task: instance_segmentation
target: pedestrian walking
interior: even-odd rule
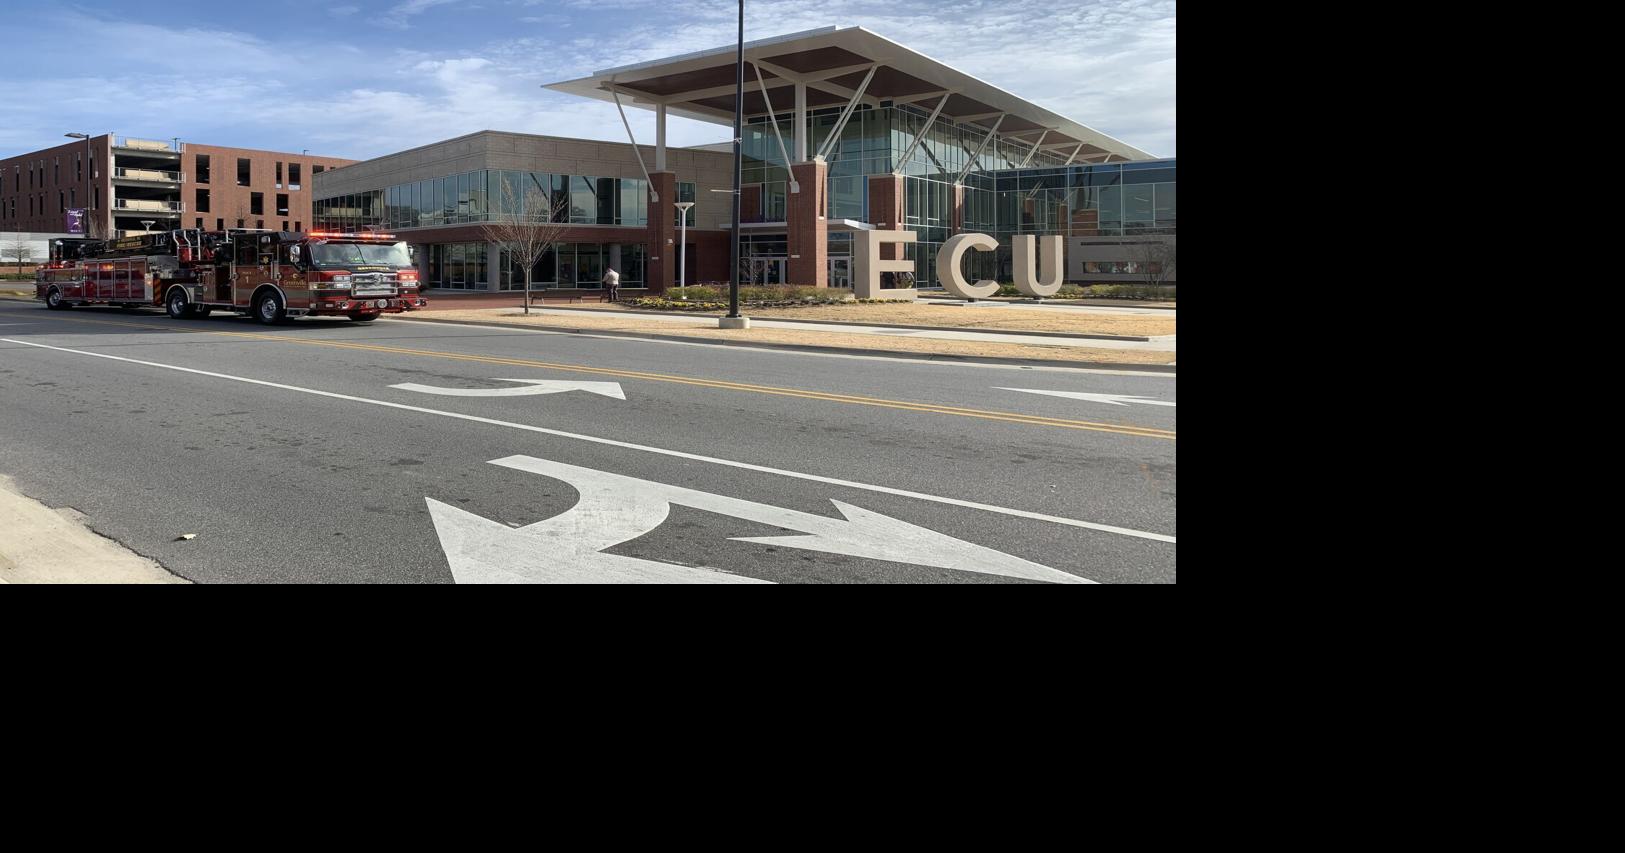
[[[605,273],[601,281],[607,292],[608,301],[613,302],[618,302],[618,291],[620,274],[610,266]]]

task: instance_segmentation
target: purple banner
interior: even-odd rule
[[[65,212],[65,229],[66,233],[84,235],[84,219],[85,209],[67,209]]]

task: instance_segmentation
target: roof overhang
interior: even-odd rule
[[[746,42],[743,47],[744,61],[760,72],[775,112],[793,110],[795,85],[806,85],[808,109],[845,105],[871,70],[875,70],[861,100],[877,107],[881,101],[908,103],[929,111],[947,94],[941,116],[986,130],[997,124],[999,135],[1039,143],[1048,151],[1077,153],[1076,162],[1154,159],[1153,155],[1048,110],[860,27],[830,27]],[[732,126],[736,91],[735,45],[598,71],[587,77],[546,85],[551,90],[612,102],[618,93],[621,103],[648,109],[663,105],[669,114]],[[764,115],[768,111],[754,70],[746,68],[743,111],[746,116]]]

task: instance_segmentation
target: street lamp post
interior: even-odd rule
[[[742,131],[742,104],[744,77],[743,70],[743,46],[744,0],[738,0],[738,29],[736,53],[736,86],[734,120],[734,139],[733,222],[730,257],[731,263],[731,279],[729,305],[729,313],[719,320],[719,328],[738,329],[749,328],[749,320],[739,314],[739,304],[741,237]]]
[[[144,234],[150,233],[150,226],[156,222],[156,220],[141,220],[144,228]]]
[[[686,219],[688,210],[694,206],[695,202],[678,202],[674,204],[679,211],[680,227],[681,234],[680,239],[679,285],[680,294],[679,299],[686,302]]]

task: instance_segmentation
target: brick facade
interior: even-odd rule
[[[203,221],[202,227],[209,230],[238,227],[261,227],[274,230],[310,230],[312,226],[313,177],[315,168],[334,169],[359,161],[313,155],[277,152],[187,143],[181,155],[182,173],[182,227],[198,227],[198,219]],[[248,160],[249,181],[245,186],[238,183],[238,162]],[[201,157],[208,157],[208,183],[199,181]],[[207,190],[209,211],[200,210],[199,190]],[[279,195],[287,195],[288,207],[285,213],[279,211],[276,200]],[[261,197],[260,213],[253,212],[252,196],[257,192]],[[300,182],[291,180],[294,165],[298,167]],[[280,183],[276,178],[279,164],[282,172]]]
[[[788,283],[824,288],[828,286],[827,195],[827,164],[820,160],[795,164],[791,168],[792,176],[799,186],[799,192],[789,194],[787,202],[787,239],[789,258],[787,265]]]
[[[677,264],[679,260],[676,242],[677,230],[674,204],[677,197],[677,174],[670,171],[650,172],[653,190],[659,201],[648,201],[648,223],[646,229],[646,261],[647,265],[646,286],[652,293],[662,293],[675,285]]]
[[[172,148],[130,148],[110,133],[0,160],[0,231],[66,232],[65,211],[71,208],[86,209],[86,237],[109,237],[116,230],[136,230],[140,219],[151,216],[154,230],[170,227],[202,227],[211,231],[223,227],[262,227],[270,229],[308,230],[312,220],[312,177],[317,166],[331,170],[357,161],[338,158],[186,143],[178,154]],[[116,208],[117,201],[150,202],[156,199],[179,202],[180,211]],[[237,160],[248,160],[250,179],[246,185],[237,185]],[[205,155],[209,161],[209,181],[200,181],[199,161]],[[208,191],[208,211],[199,210],[199,189]],[[261,193],[261,213],[253,213],[252,193]],[[286,213],[278,212],[278,195],[287,195]],[[149,161],[135,168],[124,168],[132,159]],[[296,164],[300,173],[299,189],[291,179]],[[282,165],[282,187],[277,187],[277,165]]]
[[[869,218],[876,228],[882,230],[903,229],[905,220],[904,197],[905,182],[903,177],[894,174],[869,177]],[[904,257],[904,247],[896,244],[884,244],[879,248],[881,260],[892,260]]]

